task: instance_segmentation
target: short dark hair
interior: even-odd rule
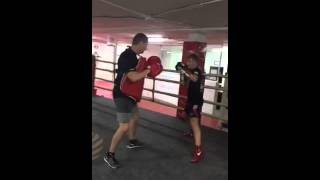
[[[132,45],[135,45],[141,42],[146,43],[148,43],[148,38],[145,34],[141,33],[137,33],[134,37],[132,41]]]
[[[197,62],[198,64],[199,60],[199,58],[196,54],[192,54],[188,56],[188,58],[193,60]]]

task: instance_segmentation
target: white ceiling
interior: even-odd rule
[[[187,40],[188,36],[191,32],[201,33],[205,35],[208,43],[215,44],[220,44],[227,40],[228,26],[228,0],[174,0],[176,1],[170,0],[92,0],[93,20],[93,36],[98,39],[106,39],[106,37],[111,37],[117,41],[130,42],[133,35],[138,32],[162,34],[164,37],[180,41]]]

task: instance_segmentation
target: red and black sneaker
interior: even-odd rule
[[[203,157],[203,153],[200,147],[198,146],[196,146],[193,152],[193,156],[191,162],[191,163],[195,163],[199,162],[202,158]]]

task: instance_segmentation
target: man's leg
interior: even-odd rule
[[[133,112],[132,116],[129,122],[128,136],[129,140],[131,140],[136,139],[136,135],[137,123],[139,119],[140,115],[138,111],[134,111],[136,112]]]
[[[194,145],[193,156],[191,162],[194,163],[199,162],[202,158],[203,154],[201,148],[201,130],[200,126],[201,112],[201,107],[199,107],[196,109],[195,109],[191,106],[190,105],[187,109],[187,112],[190,119],[190,123],[193,133],[194,141],[195,147]]]
[[[109,150],[105,155],[104,159],[108,166],[112,168],[117,168],[119,167],[119,163],[118,162],[115,158],[115,152],[118,145],[121,141],[124,135],[128,132],[129,126],[129,120],[131,113],[130,113],[127,101],[125,98],[116,98],[118,99],[114,99],[117,111],[117,120],[119,123],[119,125],[117,129],[112,138]]]
[[[195,146],[193,152],[193,156],[191,161],[192,163],[196,163],[200,161],[202,159],[203,155],[202,149],[201,146],[201,130],[199,120],[200,119],[196,117],[192,117],[190,120],[190,123],[193,131]]]
[[[109,152],[113,153],[115,152],[118,145],[122,138],[128,131],[129,127],[129,123],[119,123],[119,126],[117,130],[113,136],[112,139],[109,150]]]
[[[191,118],[190,119],[190,124],[193,131],[194,141],[196,146],[201,146],[201,131],[199,123],[199,119],[197,117],[193,117]]]
[[[189,131],[184,132],[184,136],[189,137],[193,137],[193,129],[192,128],[188,130]],[[198,119],[199,128],[201,125],[201,115]],[[190,118],[188,118],[187,121],[190,125],[191,123]]]
[[[128,136],[129,142],[127,146],[127,148],[131,149],[134,148],[142,147],[143,145],[144,144],[137,140],[136,135],[137,124],[140,117],[140,115],[137,107],[134,107],[132,113],[131,120],[130,118],[129,125]]]
[[[129,127],[128,122],[124,123],[119,123],[119,126],[113,136],[111,142],[109,149],[109,150],[105,155],[104,160],[108,165],[109,167],[113,168],[117,168],[120,166],[118,161],[116,160],[115,155],[115,154],[117,147],[123,138],[123,137],[128,131]]]

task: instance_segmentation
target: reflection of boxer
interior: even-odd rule
[[[185,108],[186,113],[190,122],[190,123],[192,130],[195,144],[195,148],[193,152],[193,157],[191,161],[191,162],[195,163],[200,161],[202,156],[201,143],[201,131],[200,126],[201,112],[203,101],[203,99],[201,91],[201,81],[202,75],[201,71],[198,67],[198,65],[199,57],[193,54],[188,57],[187,65],[187,69],[185,70],[181,70],[185,75],[185,77],[189,79],[188,88],[188,95],[187,104]]]
[[[135,68],[138,63],[137,55],[141,54],[147,49],[148,39],[146,35],[141,33],[139,33],[134,36],[132,43],[132,46],[125,50],[120,56],[118,60],[118,65],[117,76],[114,83],[113,95],[113,99],[116,106],[117,116],[117,120],[119,124],[118,128],[114,134],[110,146],[109,151],[105,155],[104,160],[111,168],[115,168],[119,167],[119,163],[115,158],[115,153],[117,145],[119,144],[123,136],[127,133],[129,141],[127,148],[132,148],[141,147],[142,143],[137,140],[135,135],[136,131],[136,126],[139,116],[137,104],[134,100],[125,95],[121,92],[120,87],[121,79],[125,73],[129,79],[134,82],[143,79],[150,72],[149,68],[140,72],[135,71]]]

